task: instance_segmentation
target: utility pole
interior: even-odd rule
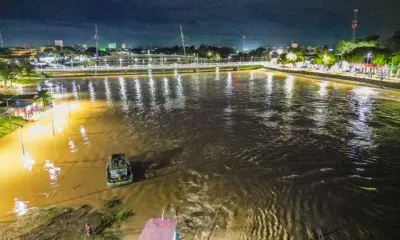
[[[358,26],[357,15],[358,17],[358,9],[354,9],[354,16],[352,24],[352,41],[355,42],[356,38],[356,30]]]
[[[98,58],[98,35],[97,24],[95,24],[95,33],[96,47],[96,58]]]
[[[184,36],[181,24],[180,26],[181,36],[183,48],[185,59],[186,61],[186,52],[184,40]]]
[[[0,47],[3,48],[4,47],[3,42],[2,33],[0,29]]]

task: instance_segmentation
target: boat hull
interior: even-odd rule
[[[122,181],[111,182],[107,181],[106,182],[108,187],[111,188],[112,188],[125,185],[131,184],[133,182],[133,178],[130,178],[130,179]]]

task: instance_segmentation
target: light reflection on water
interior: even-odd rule
[[[28,201],[25,201],[21,198],[14,198],[14,205],[13,212],[18,215],[21,216],[26,214],[28,210]]]
[[[90,98],[91,101],[94,102],[96,98],[96,94],[92,81],[89,81],[88,86]]]

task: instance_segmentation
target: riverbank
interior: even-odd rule
[[[367,78],[363,77],[353,76],[342,75],[329,73],[313,72],[302,70],[297,70],[287,69],[275,67],[267,67],[266,65],[265,69],[275,71],[293,74],[320,77],[326,77],[330,78],[334,80],[340,80],[356,82],[364,84],[372,85],[376,87],[382,88],[386,88],[399,90],[400,88],[400,81],[383,80]]]
[[[121,235],[119,228],[122,222],[132,215],[131,210],[125,208],[119,199],[114,197],[105,201],[103,208],[99,210],[94,210],[90,205],[85,205],[75,208],[52,207],[46,208],[36,208],[28,210],[25,215],[20,217],[14,222],[0,227],[0,239],[8,240],[15,239],[85,239],[85,227],[87,223],[91,226],[93,234],[91,239],[120,239]]]

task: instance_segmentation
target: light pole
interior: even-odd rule
[[[370,53],[368,53],[367,56],[367,64],[369,64],[369,61],[372,54]]]
[[[25,157],[25,152],[24,145],[23,141],[21,128],[23,128],[23,125],[21,125],[17,123],[12,123],[15,125],[19,127],[20,139],[21,146],[23,157]]]
[[[107,59],[105,57],[104,62],[105,62],[105,66],[107,69]]]

